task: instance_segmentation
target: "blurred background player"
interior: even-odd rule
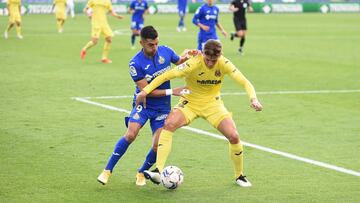
[[[151,180],[155,183],[160,183],[160,174],[163,170],[168,156],[171,150],[173,133],[179,128],[183,126],[188,125],[195,119],[199,117],[206,119],[209,123],[226,137],[229,142],[229,154],[234,166],[235,183],[243,187],[250,187],[251,184],[244,175],[243,170],[243,149],[236,126],[231,114],[226,108],[220,96],[220,91],[224,81],[224,76],[227,75],[244,87],[249,97],[251,107],[258,111],[262,111],[262,106],[257,99],[254,87],[236,67],[226,58],[222,54],[222,47],[221,43],[215,40],[208,40],[205,44],[202,53],[182,64],[166,72],[155,79],[140,92],[137,96],[136,104],[145,104],[146,95],[150,93],[163,82],[169,80],[176,78],[184,78],[186,83],[185,85],[191,93],[182,96],[177,104],[166,119],[165,124],[159,138],[156,165],[157,168],[153,171],[144,171],[145,177]]]
[[[75,7],[74,0],[67,0],[67,14],[70,14],[71,18],[74,18],[75,16]]]
[[[52,10],[56,9],[55,10],[55,15],[57,23],[57,28],[59,33],[61,33],[63,32],[63,28],[66,18],[66,9],[67,3],[66,5],[66,0],[54,0],[53,7],[52,5]]]
[[[144,27],[144,17],[148,12],[148,4],[146,0],[133,0],[130,5],[129,8],[129,13],[132,14],[131,25],[132,34],[131,37],[131,49],[135,49],[135,40],[136,36],[139,36],[140,34],[141,29]]]
[[[187,4],[187,0],[178,0],[178,4],[177,6],[178,10],[178,14],[180,18],[177,29],[178,32],[185,31],[186,31],[186,28],[184,23],[184,19],[186,14]]]
[[[4,38],[7,39],[8,37],[8,33],[10,30],[14,25],[16,26],[16,30],[17,36],[19,39],[23,39],[23,37],[21,33],[21,0],[8,0],[7,3],[7,7],[9,18],[9,23],[4,33]]]
[[[198,50],[202,50],[203,45],[207,40],[211,39],[218,40],[218,39],[215,26],[219,28],[222,34],[226,37],[227,33],[222,26],[218,21],[219,9],[215,4],[215,0],[207,0],[207,3],[204,4],[197,9],[194,16],[192,20],[193,23],[200,28],[198,35]]]
[[[118,141],[106,167],[97,179],[101,184],[106,184],[116,164],[126,151],[128,147],[136,138],[140,130],[149,119],[153,137],[153,146],[150,150],[143,165],[138,171],[136,178],[136,185],[141,186],[146,184],[143,171],[148,169],[155,163],[158,137],[163,126],[165,120],[171,109],[171,101],[170,95],[181,96],[181,91],[185,88],[181,87],[170,89],[170,81],[166,81],[150,94],[148,100],[147,109],[140,105],[135,107],[136,94],[140,92],[146,85],[159,75],[171,68],[171,63],[178,65],[182,63],[188,59],[188,54],[180,57],[170,48],[166,46],[159,46],[158,32],[151,26],[146,26],[141,31],[141,38],[140,43],[143,49],[136,54],[130,61],[129,64],[130,74],[136,86],[133,102],[133,108],[129,117],[126,117],[125,122],[127,126],[127,131],[123,137]]]
[[[122,19],[124,17],[116,14],[113,10],[111,0],[90,0],[84,9],[84,12],[91,20],[92,29],[91,34],[92,38],[82,49],[80,53],[81,59],[84,59],[86,55],[86,51],[90,48],[97,44],[100,35],[103,35],[105,38],[105,40],[101,62],[107,64],[112,62],[108,57],[109,52],[112,41],[113,33],[108,23],[106,14],[109,13],[114,17],[118,19]],[[90,8],[91,10],[93,12],[90,12]]]
[[[240,45],[238,50],[240,54],[243,54],[243,48],[245,41],[246,32],[247,28],[246,14],[246,10],[250,12],[254,11],[253,10],[249,0],[234,0],[230,3],[229,8],[229,10],[233,12],[233,20],[236,32],[235,33],[231,33],[231,38],[230,36],[231,41],[233,41],[235,36],[240,38]]]

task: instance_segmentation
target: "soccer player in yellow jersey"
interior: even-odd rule
[[[91,32],[92,38],[82,49],[80,53],[80,57],[84,60],[87,50],[97,44],[100,35],[103,35],[105,38],[105,43],[103,48],[103,52],[101,61],[104,63],[113,63],[108,57],[108,55],[112,41],[113,33],[108,23],[107,19],[106,14],[109,13],[114,17],[120,19],[124,17],[116,14],[113,10],[112,5],[110,0],[90,0],[84,9],[84,13],[91,18],[92,30]],[[90,8],[92,11],[91,13],[89,12]]]
[[[19,39],[23,39],[23,37],[21,33],[21,0],[8,0],[7,4],[7,8],[9,13],[9,23],[4,33],[4,36],[6,40],[8,37],[8,33],[13,26],[16,25],[16,30],[17,36]]]
[[[61,33],[63,32],[63,28],[66,18],[66,9],[67,3],[66,5],[66,0],[54,0],[53,6],[53,10],[55,7],[55,15],[57,23],[58,32]]]
[[[145,177],[156,183],[160,183],[160,173],[163,169],[167,158],[170,152],[172,143],[172,136],[176,129],[189,124],[197,117],[201,117],[207,120],[211,125],[219,130],[229,141],[229,154],[234,166],[235,176],[235,182],[242,187],[250,187],[251,184],[244,175],[243,170],[243,147],[240,141],[238,132],[230,112],[225,107],[220,97],[220,90],[224,80],[224,75],[229,75],[231,78],[244,87],[250,99],[251,107],[258,111],[262,111],[262,106],[258,100],[253,86],[237,68],[226,58],[221,54],[222,48],[221,43],[215,40],[208,40],[204,46],[203,53],[198,55],[184,63],[164,73],[156,78],[140,92],[137,96],[136,104],[146,104],[146,96],[154,90],[154,89],[165,81],[178,77],[185,77],[186,85],[190,93],[182,97],[167,118],[159,139],[156,164],[157,168],[153,171],[144,171]]]

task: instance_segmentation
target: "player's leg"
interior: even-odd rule
[[[179,17],[180,17],[177,29],[178,32],[180,32],[182,28],[183,30],[184,26],[184,19],[185,15],[184,11],[180,9],[178,13]]]
[[[244,154],[243,151],[243,147],[240,141],[238,132],[236,128],[235,124],[232,118],[228,117],[222,120],[219,124],[217,128],[228,140],[229,142],[229,154],[234,166],[235,175],[236,183],[241,186],[244,187],[250,187],[251,183],[247,180],[243,173],[243,158]]]
[[[90,41],[86,43],[86,44],[82,49],[80,53],[81,60],[82,59],[84,59],[86,55],[87,50],[96,45],[100,36],[101,30],[101,28],[99,27],[92,27],[91,37],[92,35],[92,37]]]
[[[108,57],[112,41],[112,37],[106,37],[105,40],[103,50],[102,57],[101,61],[104,63],[109,64],[107,63],[112,63],[112,62]]]
[[[8,37],[8,33],[10,30],[15,24],[15,22],[14,22],[10,20],[9,19],[9,23],[6,29],[5,28],[4,37],[6,40]]]
[[[238,29],[237,34],[240,39],[239,50],[237,50],[241,53],[239,54],[244,54],[244,48],[243,48],[245,43],[245,39],[247,27],[246,20],[242,20],[244,21],[241,21],[239,31]]]
[[[21,27],[21,22],[19,19],[18,22],[17,20],[15,24],[16,26],[16,30],[17,36],[19,39],[23,39]]]

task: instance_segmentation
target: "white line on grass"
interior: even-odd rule
[[[294,91],[271,91],[257,92],[257,95],[275,95],[294,94],[335,94],[354,93],[360,93],[360,90],[353,89],[355,90],[314,90]],[[108,96],[88,97],[83,97],[81,98],[90,99],[116,99],[131,98],[134,96],[132,95],[125,95],[121,96]],[[221,94],[222,96],[237,95],[247,95],[247,93],[245,92],[225,92]]]
[[[360,177],[360,172],[333,165],[318,161],[302,157],[288,153],[280,151],[254,144],[242,141],[243,145],[263,151],[293,159],[303,162],[322,167],[326,168],[347,174]],[[128,110],[108,105],[88,100],[89,99],[77,97],[73,97],[72,99],[89,104],[90,104],[101,107],[107,109],[120,112],[131,113]],[[181,129],[183,129],[188,130],[199,134],[208,136],[223,140],[227,139],[223,136],[205,131],[203,130],[186,126]]]

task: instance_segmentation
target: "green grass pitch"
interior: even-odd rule
[[[9,39],[0,38],[0,202],[360,202],[360,177],[281,156],[245,146],[245,173],[253,184],[252,188],[241,188],[234,184],[232,165],[228,157],[228,147],[225,141],[181,129],[174,134],[173,149],[166,164],[181,167],[185,175],[184,184],[174,192],[150,183],[141,188],[135,186],[135,175],[151,145],[150,127],[146,124],[140,135],[117,165],[107,186],[102,186],[95,180],[106,163],[114,145],[126,130],[122,119],[127,114],[76,101],[72,97],[89,97],[131,95],[135,88],[128,72],[128,61],[138,51],[130,50],[130,15],[123,20],[110,19],[111,27],[119,33],[114,37],[110,57],[114,62],[106,66],[100,63],[103,40],[89,51],[85,61],[80,61],[79,51],[90,38],[90,21],[82,15],[66,21],[64,34],[57,34],[54,15],[25,15],[23,19],[23,41],[15,38],[15,29],[11,31]],[[360,59],[360,14],[249,14],[248,19],[248,32],[244,57],[237,54],[238,39],[233,42],[220,36],[224,46],[224,53],[248,78],[259,92],[258,96],[264,107],[264,111],[259,113],[250,109],[246,95],[224,95],[223,99],[228,109],[232,111],[242,140],[251,143],[351,170],[360,173]],[[159,31],[161,44],[168,45],[178,53],[187,48],[197,48],[197,28],[191,24],[191,15],[186,16],[187,32],[178,33],[176,29],[178,17],[174,15],[159,15],[146,16],[145,25],[154,25]],[[132,99],[107,99],[92,98],[89,100],[130,111]],[[243,88],[226,78],[223,93],[243,92]],[[228,32],[233,30],[232,15],[222,14],[219,20]],[[207,123],[200,119],[194,122],[191,127],[218,134]],[[0,29],[5,30],[7,17],[1,16]],[[183,84],[181,80],[174,80],[173,86]],[[277,91],[289,91],[281,94]]]

